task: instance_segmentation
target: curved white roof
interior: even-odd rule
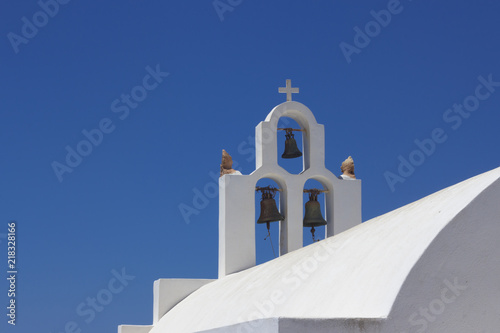
[[[200,288],[171,309],[152,329],[150,333],[185,332],[194,332],[241,323],[261,318],[363,318],[382,319],[390,317],[392,308],[411,272],[443,230],[460,216],[466,224],[469,219],[466,208],[474,203],[476,209],[498,213],[498,208],[490,202],[478,199],[483,192],[494,185],[496,196],[500,191],[500,167],[426,197],[396,210],[371,220],[340,234],[247,270],[227,276]],[[451,262],[454,250],[450,250]]]

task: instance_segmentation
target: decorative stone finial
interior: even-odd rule
[[[341,165],[341,169],[342,175],[338,178],[345,179],[356,179],[354,172],[354,164],[353,160],[351,156],[349,156]]]
[[[239,171],[232,169],[232,165],[233,163],[232,158],[223,148],[222,153],[222,162],[220,166],[220,177],[226,174],[237,174],[242,175]]]

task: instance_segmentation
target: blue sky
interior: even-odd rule
[[[437,2],[418,0],[384,1],[219,1],[219,13],[211,1],[62,1],[3,1],[0,9],[2,41],[0,105],[1,167],[0,270],[7,275],[6,223],[17,220],[17,326],[11,326],[2,312],[1,332],[113,332],[118,324],[150,324],[152,320],[152,286],[157,278],[216,278],[218,253],[218,198],[212,191],[218,174],[222,148],[228,150],[244,174],[252,173],[256,165],[251,152],[255,127],[285,96],[277,92],[288,77],[301,91],[294,99],[307,105],[326,129],[326,166],[338,175],[341,162],[350,154],[355,160],[357,177],[363,180],[363,220],[368,220],[448,186],[499,166],[500,76],[500,3],[492,0]],[[266,233],[258,228],[258,257],[261,262],[273,257],[269,244],[262,240]],[[0,283],[1,307],[6,308],[8,283]],[[197,210],[186,219],[178,208],[184,205]],[[68,152],[79,150],[87,156],[67,158]],[[194,207],[196,192],[205,196]],[[296,173],[297,161],[285,165]],[[107,304],[90,305],[95,297]],[[82,143],[89,135],[95,144]]]

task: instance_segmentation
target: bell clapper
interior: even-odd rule
[[[264,239],[265,240],[271,236],[270,231],[270,224],[271,223],[267,222],[267,226],[268,234]]]
[[[271,223],[267,222],[267,225],[268,235],[263,239],[266,240],[269,238],[273,253],[273,254],[276,259],[276,255],[275,253],[270,232],[270,224]]]

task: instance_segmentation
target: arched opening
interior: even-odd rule
[[[286,137],[287,131],[283,130],[277,130],[278,160],[278,164],[287,171],[291,174],[300,174],[304,169],[304,158],[303,141],[303,137],[304,133],[300,131],[293,131],[293,138],[296,142],[297,148],[302,154],[302,156],[293,158],[283,158],[282,156],[286,149]],[[301,127],[294,119],[287,117],[280,117],[278,123],[278,128],[284,128],[301,129]],[[289,153],[290,146],[289,144],[288,149]]]
[[[325,229],[326,225],[319,225],[322,218],[326,222],[326,207],[325,192],[327,189],[323,184],[318,181],[313,179],[308,179],[304,186],[304,190],[318,189],[322,192],[316,193],[303,193],[304,210],[303,211],[304,224],[307,223],[308,227],[304,226],[303,239],[303,245],[306,246],[313,243],[313,235],[311,231],[314,227],[314,237],[315,241],[323,240],[325,237]],[[313,201],[316,199],[319,204],[308,204],[312,196],[314,196]]]
[[[283,213],[280,210],[280,199],[283,194],[283,191],[270,191],[261,190],[256,192],[255,197],[255,208],[256,248],[256,263],[259,264],[273,259],[279,256],[279,242],[280,222],[272,212],[272,200],[274,201],[277,212],[284,217]],[[273,188],[283,190],[274,180],[267,178],[262,178],[256,183],[256,188]],[[267,223],[261,221],[259,224],[259,218],[264,220],[269,217],[274,220],[269,223],[269,231],[267,228]],[[265,196],[263,193],[271,193],[272,199],[262,203]],[[266,208],[263,210],[263,206]]]

